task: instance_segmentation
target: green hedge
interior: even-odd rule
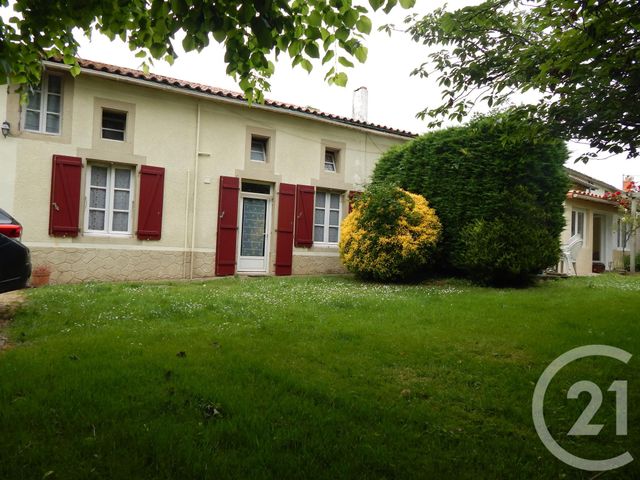
[[[475,119],[467,125],[430,132],[408,143],[390,150],[379,161],[373,174],[373,183],[390,183],[427,197],[440,219],[443,227],[439,265],[444,271],[461,273],[489,282],[517,282],[555,263],[559,257],[560,234],[564,227],[563,204],[568,187],[568,180],[563,165],[569,155],[564,142],[541,134],[534,139],[524,133],[528,124],[514,115],[505,113]]]

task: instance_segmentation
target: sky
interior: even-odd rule
[[[424,14],[444,4],[441,0],[417,0],[415,9],[407,11],[397,6],[388,16],[380,11],[371,15],[375,27],[365,43],[369,50],[369,56],[365,64],[358,64],[352,69],[348,69],[349,81],[347,87],[330,86],[324,80],[324,75],[330,65],[323,67],[316,62],[310,75],[301,68],[291,68],[289,58],[283,55],[276,64],[276,71],[271,80],[271,91],[265,94],[267,98],[304,106],[311,106],[326,112],[350,117],[352,113],[352,91],[359,87],[367,86],[369,99],[369,121],[421,134],[428,130],[427,121],[416,119],[416,114],[426,107],[433,107],[439,104],[441,95],[435,79],[423,79],[410,76],[411,71],[427,59],[428,48],[413,41],[403,32],[395,32],[391,35],[377,31],[377,27],[390,22],[402,27],[402,20],[410,13]],[[241,91],[232,78],[225,74],[224,49],[215,42],[201,53],[180,53],[180,39],[176,43],[179,55],[172,66],[157,60],[150,70],[155,73],[237,91]],[[572,161],[587,147],[573,143],[569,145],[572,155],[566,166],[570,167],[619,187],[624,174],[632,174],[640,178],[640,159],[628,159],[623,155],[601,160],[590,160],[586,165]],[[140,68],[140,60],[120,41],[110,42],[106,37],[94,33],[91,39],[81,37],[80,57],[131,68]],[[450,9],[457,8],[478,2],[471,0],[449,0],[448,5]]]

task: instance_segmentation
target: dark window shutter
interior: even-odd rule
[[[311,247],[313,244],[313,238],[315,189],[313,186],[301,185],[297,185],[296,194],[296,211],[295,234],[295,246],[300,247]]]
[[[164,181],[165,169],[161,167],[156,167],[143,165],[140,169],[140,187],[138,211],[138,219],[137,238],[141,240],[160,240],[161,236],[162,224]]]
[[[362,193],[361,191],[349,191],[348,196],[349,203],[348,208],[348,213],[352,213],[351,212],[356,201]]]
[[[82,158],[59,155],[53,155],[51,192],[49,234],[53,236],[60,236],[77,237],[79,229],[80,197]]]
[[[278,204],[277,237],[276,246],[276,256],[275,271],[276,275],[291,275],[292,271],[292,261],[293,243],[295,204],[296,185],[282,183],[279,185]]]
[[[239,178],[222,176],[220,178],[217,234],[215,268],[215,275],[221,276],[233,275],[235,273],[236,259],[236,248],[238,224],[238,205],[240,185]]]

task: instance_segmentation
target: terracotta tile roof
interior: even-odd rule
[[[594,201],[600,203],[604,203],[617,206],[618,202],[609,199],[601,195],[599,195],[585,191],[575,190],[569,190],[567,194],[567,198],[570,199],[575,198],[585,200],[589,200]]]
[[[193,82],[186,81],[152,73],[146,74],[142,71],[103,63],[84,59],[78,59],[80,66],[84,69],[107,73],[170,86],[220,97],[247,103],[242,93],[232,91]],[[367,122],[325,112],[309,107],[302,107],[297,105],[266,99],[265,106],[302,113],[314,117],[318,117],[347,125],[408,138],[415,138],[417,134],[407,131]],[[56,63],[63,63],[59,60],[52,59]]]

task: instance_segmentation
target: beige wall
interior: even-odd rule
[[[565,228],[561,236],[561,244],[567,243],[571,235],[571,225],[572,211],[577,210],[585,213],[585,234],[582,247],[579,252],[576,259],[576,271],[578,275],[588,275],[592,273],[593,243],[593,219],[594,215],[601,215],[605,222],[604,224],[606,229],[604,250],[605,256],[604,262],[607,269],[616,267],[621,258],[621,250],[616,247],[616,223],[619,213],[617,207],[597,202],[578,199],[567,199],[564,212],[565,216]]]
[[[75,79],[65,74],[62,136],[21,132],[18,96],[4,88],[0,93],[0,109],[12,123],[12,136],[0,140],[0,205],[19,219],[24,227],[23,241],[32,248],[34,264],[49,263],[54,271],[52,277],[56,281],[81,281],[87,279],[179,278],[189,274],[192,244],[194,248],[194,276],[212,276],[215,253],[219,179],[220,175],[237,176],[249,179],[310,185],[346,191],[363,187],[381,153],[404,139],[269,111],[145,87],[83,73]],[[140,241],[132,234],[128,239],[83,234],[85,199],[81,201],[80,235],[76,238],[55,238],[48,235],[51,170],[53,154],[80,156],[85,163],[92,160],[133,166],[150,165],[166,168],[162,238],[158,241]],[[294,273],[317,273],[340,270],[337,249],[315,248],[295,250]],[[256,129],[273,132],[273,162],[267,170],[254,169],[247,161],[247,133]],[[101,140],[98,130],[101,107],[129,110],[127,143]],[[340,172],[333,178],[323,172],[323,145],[342,146]],[[272,272],[275,255],[275,225],[278,199],[274,193],[270,263]],[[133,202],[133,233],[136,228],[137,207]],[[195,236],[191,237],[195,207]],[[345,197],[343,216],[347,209]]]

